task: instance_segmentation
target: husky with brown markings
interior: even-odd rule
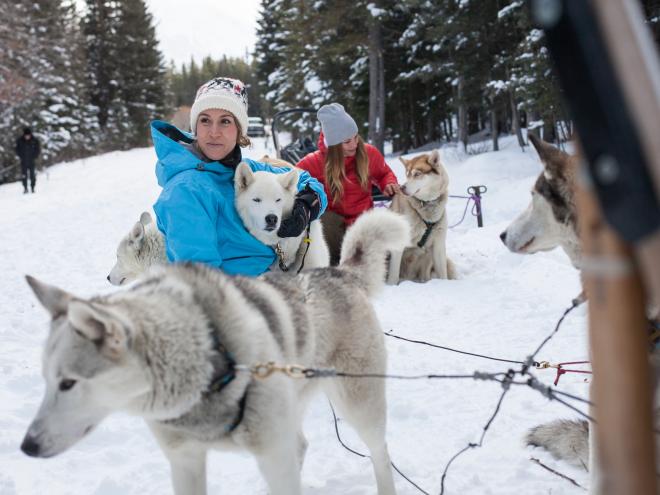
[[[531,254],[560,247],[565,251],[574,266],[579,269],[582,264],[582,255],[579,243],[577,210],[575,200],[575,192],[578,158],[560,150],[530,133],[528,138],[534,146],[544,167],[532,189],[532,199],[527,209],[514,220],[500,236],[506,247],[514,253]],[[543,448],[556,458],[591,470],[591,491],[599,494],[604,474],[598,471],[595,459],[595,440],[590,423],[584,420],[570,420],[560,419],[534,427],[527,433],[525,441],[528,445]],[[656,351],[650,356],[656,380],[655,403],[656,427],[660,426],[660,395],[657,390],[660,376],[660,357]],[[575,300],[580,303],[586,299],[584,292]]]
[[[581,256],[577,228],[577,213],[575,201],[575,184],[578,161],[577,157],[560,150],[530,133],[528,137],[536,149],[544,169],[538,177],[531,191],[532,198],[528,207],[499,236],[510,251],[523,254],[532,254],[537,252],[552,250],[560,245],[576,268],[580,267]]]
[[[435,149],[432,153],[419,155],[409,160],[399,157],[406,169],[406,182],[401,187],[401,193],[394,196],[390,209],[403,215],[411,225],[411,244],[402,252],[392,252],[390,258],[388,276],[388,284],[395,285],[401,280],[410,280],[418,282],[425,282],[434,278],[442,279],[455,278],[454,267],[446,253],[447,218],[446,211],[449,179],[446,170],[441,162],[439,152]]]

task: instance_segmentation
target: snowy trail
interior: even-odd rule
[[[155,156],[152,148],[113,153],[58,165],[38,177],[37,194],[23,195],[21,183],[0,186],[0,255],[3,287],[0,302],[0,495],[64,494],[145,495],[172,493],[168,464],[141,420],[124,415],[111,416],[91,435],[59,457],[44,460],[28,458],[18,448],[43,392],[40,357],[48,326],[47,314],[37,303],[24,280],[25,273],[83,296],[112,291],[105,278],[114,262],[115,246],[144,210],[149,211],[159,192],[153,173]],[[477,230],[475,218],[469,216],[448,234],[448,252],[457,264],[462,279],[387,287],[374,301],[384,331],[457,349],[513,360],[523,360],[549,334],[572,298],[580,292],[578,276],[561,250],[530,256],[513,255],[504,248],[497,236],[529,202],[529,190],[540,168],[534,151],[521,152],[511,138],[505,138],[500,152],[467,156],[447,148],[442,155],[451,179],[450,194],[464,195],[468,185],[487,184],[488,190],[483,201],[485,227]],[[392,381],[388,382],[388,441],[392,458],[402,471],[430,493],[439,493],[442,470],[451,457],[470,442],[477,442],[503,390],[496,383],[467,380]],[[577,415],[526,387],[512,387],[486,436],[483,447],[466,452],[453,463],[445,483],[446,494],[577,494],[583,491],[529,461],[533,456],[587,487],[587,472],[552,460],[545,452],[524,447],[521,440],[527,429],[546,420]],[[310,444],[303,471],[304,495],[371,494],[376,492],[370,462],[345,451],[336,440],[328,402],[320,396],[311,406],[304,425]],[[476,370],[492,372],[506,371],[509,365],[386,338],[391,374],[468,374]],[[209,456],[209,493],[266,494],[266,488],[250,455],[218,452]],[[553,362],[586,359],[586,308],[577,308],[538,357]],[[582,375],[563,375],[558,389],[584,397],[589,393]],[[358,451],[366,450],[352,430],[340,420],[343,440]],[[449,224],[461,218],[465,200],[451,200],[449,207]],[[255,158],[271,151],[260,138],[246,155]],[[395,474],[399,494],[420,493]],[[545,383],[551,384],[555,374],[549,370],[536,372]],[[398,159],[386,158],[401,179],[404,173]]]

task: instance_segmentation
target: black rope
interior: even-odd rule
[[[580,305],[580,302],[576,300],[573,300],[572,305],[567,309],[565,311],[558,321],[553,332],[549,335],[544,340],[538,347],[534,353],[529,357],[522,370],[523,374],[527,372],[527,370],[530,365],[534,365],[535,361],[533,361],[536,356],[540,351],[554,336],[558,331],[562,323],[567,315],[573,310]]]
[[[307,378],[339,377],[344,378],[368,378],[391,379],[409,380],[430,379],[463,379],[486,380],[501,382],[498,377],[508,375],[504,372],[494,373],[488,373],[476,371],[472,374],[450,375],[435,374],[415,375],[399,375],[371,373],[352,373],[337,371],[330,369],[323,370],[308,368],[303,371]]]
[[[299,274],[302,270],[304,266],[305,259],[311,243],[310,230],[312,229],[309,222],[306,231],[306,235],[303,241],[306,245],[306,247],[302,258],[300,267],[299,268],[295,274]]]
[[[394,375],[374,373],[352,373],[337,371],[332,368],[319,369],[311,368],[302,369],[303,377],[310,378],[341,377],[346,378],[369,378],[413,380],[420,379],[470,379],[496,381],[502,385],[503,390],[493,412],[490,416],[484,427],[478,443],[471,442],[452,456],[445,466],[441,479],[441,488],[440,495],[444,495],[446,477],[453,462],[465,452],[474,448],[482,447],[486,434],[499,413],[504,399],[512,384],[517,385],[525,385],[539,392],[550,400],[554,400],[576,412],[590,421],[596,423],[592,418],[558,396],[562,396],[592,405],[590,401],[552,388],[543,384],[529,372],[529,367],[538,364],[534,358],[551,338],[556,334],[565,318],[580,303],[574,301],[570,308],[565,310],[551,333],[542,342],[533,354],[529,356],[525,362],[495,358],[488,356],[454,349],[426,342],[409,339],[389,333],[385,335],[409,342],[421,344],[463,354],[503,362],[522,365],[518,372],[510,368],[507,372],[493,373],[487,373],[476,371],[472,374],[452,375],[429,374],[423,375]],[[339,433],[337,418],[334,409],[330,403],[335,423],[335,431],[340,444],[347,450],[361,457],[369,457],[350,448],[343,442]],[[393,468],[405,479],[425,495],[430,495],[417,485],[400,471],[392,462]],[[530,377],[524,382],[512,380],[517,375]]]
[[[390,333],[394,330],[390,330],[389,332],[384,332],[385,335],[391,337],[413,343],[421,344],[436,348],[442,349],[461,354],[473,356],[491,360],[496,361],[517,364],[525,365],[526,362],[492,357],[490,356],[464,351],[459,350],[448,347],[430,343],[425,341],[417,340],[410,339]],[[533,362],[534,366],[539,363]]]
[[[329,401],[334,420],[334,425],[337,438],[340,443],[345,449],[354,454],[363,458],[369,458],[370,456],[361,453],[347,446],[341,438],[338,426],[338,419],[335,412],[334,408],[331,402]],[[431,495],[424,490],[409,478],[391,461],[391,465],[397,472],[401,476],[413,486],[419,490],[422,493],[426,495]]]
[[[502,383],[503,389],[494,411],[491,415],[484,428],[478,444],[470,443],[451,458],[445,467],[441,480],[441,488],[440,495],[444,495],[444,482],[449,468],[456,458],[457,458],[465,452],[473,448],[481,447],[486,434],[492,423],[499,412],[504,398],[507,393],[510,389],[510,383],[515,373],[512,369],[506,373],[507,377]]]
[[[531,377],[527,381],[523,382],[511,382],[517,384],[526,385],[540,392],[544,395],[552,399],[554,395],[562,395],[569,398],[582,402],[591,406],[595,406],[590,400],[586,399],[564,392],[560,390],[554,389],[542,383],[535,377],[528,373],[526,374]]]

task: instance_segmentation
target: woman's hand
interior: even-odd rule
[[[297,193],[290,216],[282,221],[276,236],[283,238],[288,237],[298,237],[307,227],[310,221],[315,220],[318,216],[320,209],[320,201],[316,193],[307,187]]]
[[[390,183],[385,186],[385,187],[383,191],[383,194],[389,197],[391,197],[401,192],[399,184],[395,183]]]

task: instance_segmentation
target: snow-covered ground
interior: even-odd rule
[[[114,262],[116,245],[144,210],[150,209],[159,192],[154,176],[154,151],[150,148],[118,152],[54,166],[38,177],[37,194],[23,195],[21,183],[0,186],[0,262],[2,269],[0,308],[0,494],[158,495],[172,493],[168,464],[142,421],[126,415],[111,416],[91,435],[60,456],[45,460],[26,457],[18,450],[23,436],[40,402],[44,386],[40,373],[40,355],[50,320],[23,280],[26,273],[84,296],[113,291],[105,279]],[[485,228],[478,229],[473,216],[448,232],[448,252],[460,269],[461,280],[403,284],[385,289],[374,302],[384,330],[403,336],[504,359],[523,360],[550,332],[579,289],[578,275],[561,250],[529,256],[512,255],[497,236],[530,200],[529,190],[541,167],[533,150],[520,151],[512,138],[504,138],[501,151],[469,156],[447,147],[443,156],[451,179],[450,194],[464,194],[467,185],[484,184],[489,187],[483,201]],[[389,381],[388,386],[388,439],[391,456],[401,470],[429,493],[439,493],[442,472],[449,459],[469,443],[478,441],[503,389],[497,383],[466,380]],[[529,389],[518,385],[509,391],[480,448],[469,450],[453,462],[445,482],[446,494],[575,494],[585,492],[529,460],[534,457],[587,487],[587,472],[556,461],[543,451],[523,446],[522,437],[531,426],[560,417],[574,418],[577,414]],[[345,451],[336,440],[328,401],[320,397],[312,404],[304,425],[310,445],[302,473],[305,495],[375,494],[375,484],[369,461]],[[506,371],[506,364],[386,338],[391,374],[463,374],[475,371]],[[266,488],[250,455],[218,452],[209,456],[209,494],[266,494]],[[586,359],[586,310],[580,307],[569,316],[558,333],[537,357],[554,363]],[[586,398],[589,391],[582,374],[564,374],[557,388]],[[343,440],[359,451],[365,448],[346,424],[340,422]],[[449,203],[449,224],[459,221],[465,202],[454,198]],[[257,158],[265,152],[274,154],[261,139],[246,155]],[[420,493],[395,473],[399,494]],[[401,180],[404,170],[396,157],[386,158]],[[547,384],[555,378],[552,370],[535,372]]]

